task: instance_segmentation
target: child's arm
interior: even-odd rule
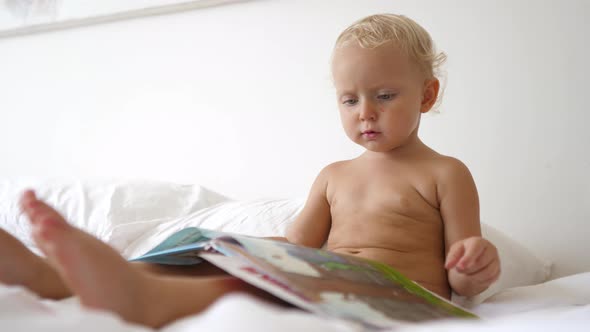
[[[286,232],[286,237],[289,242],[296,244],[310,247],[319,248],[326,242],[331,226],[331,220],[330,207],[327,198],[327,188],[330,165],[321,171],[312,185],[308,198],[302,211],[297,218],[289,227]]]
[[[481,237],[479,214],[479,201],[476,187],[468,168],[458,160],[449,158],[442,168],[437,189],[439,194],[440,210],[444,224],[445,232],[446,261],[445,266],[448,271],[448,280],[454,292],[464,296],[473,296],[485,291],[500,275],[500,264],[497,250],[493,244]]]

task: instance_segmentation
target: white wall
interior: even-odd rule
[[[590,165],[587,100],[590,50],[588,44],[590,1],[448,1],[426,0],[400,1],[308,0],[304,1],[260,1],[8,39],[0,39],[0,176],[34,175],[88,177],[136,177],[202,184],[237,198],[304,196],[317,172],[331,161],[353,157],[361,151],[342,134],[332,92],[329,69],[330,50],[338,33],[355,19],[381,11],[407,14],[428,29],[441,49],[448,53],[448,83],[440,115],[425,117],[420,134],[426,142],[442,153],[459,157],[471,168],[481,195],[482,220],[505,230],[544,257],[559,260],[557,275],[590,269],[590,177],[587,171]]]

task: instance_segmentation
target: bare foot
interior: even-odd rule
[[[59,213],[49,206],[36,198],[34,192],[28,190],[23,196],[21,203],[23,210],[28,216],[33,226],[33,237],[38,246],[46,255],[50,263],[59,274],[66,285],[80,298],[80,302],[87,307],[112,311],[120,315],[123,319],[133,322],[142,323],[145,319],[145,304],[144,297],[149,289],[145,282],[146,278],[126,261],[111,247],[90,235],[76,228],[69,225]]]

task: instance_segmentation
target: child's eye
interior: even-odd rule
[[[342,103],[346,105],[350,105],[350,106],[354,105],[359,101],[356,99],[347,99],[342,102]]]
[[[380,94],[379,96],[378,94],[378,99],[385,100],[390,100],[392,99],[397,95],[393,94]]]

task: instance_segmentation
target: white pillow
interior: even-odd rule
[[[0,227],[8,231],[35,251],[35,245],[30,236],[30,225],[28,220],[21,212],[18,202],[23,191],[27,189],[34,189],[39,197],[45,200],[54,207],[72,224],[92,234],[102,240],[110,243],[114,231],[118,226],[131,223],[180,217],[230,199],[198,185],[184,185],[154,181],[87,180],[83,181],[76,181],[61,179],[22,178],[0,180]]]

